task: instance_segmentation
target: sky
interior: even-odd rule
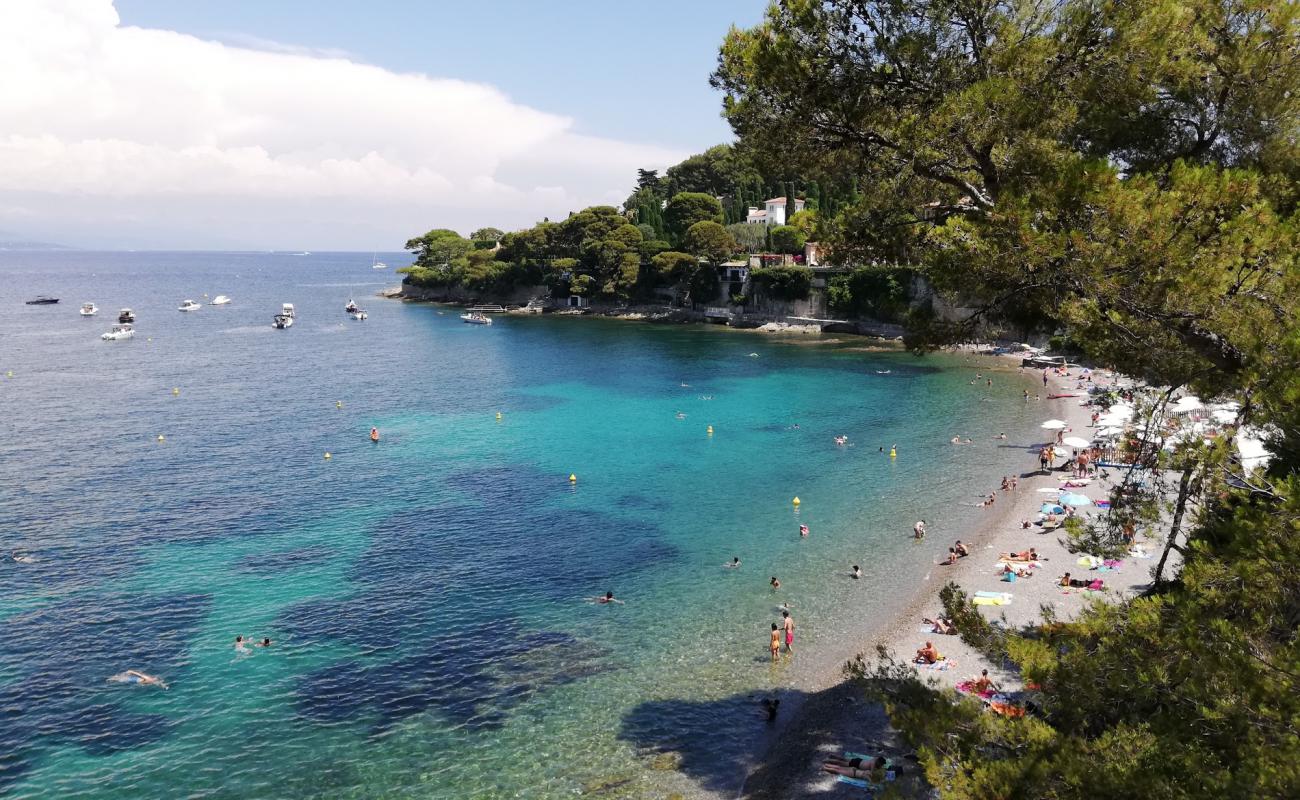
[[[562,0],[558,2],[405,0],[226,0],[210,3],[145,0],[0,0],[0,164],[0,236],[94,248],[396,250],[409,238],[433,227],[517,229],[594,204],[619,204],[634,185],[637,168],[660,168],[732,137],[707,80],[728,27],[759,22],[766,0]]]

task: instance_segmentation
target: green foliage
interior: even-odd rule
[[[749,253],[758,253],[764,251],[766,246],[766,226],[756,225],[741,222],[727,225],[726,230],[735,239],[740,250]]]
[[[472,232],[469,238],[475,242],[484,241],[495,243],[500,241],[504,237],[505,233],[499,229],[491,227],[485,227]]]
[[[692,224],[684,236],[683,243],[688,251],[716,266],[727,260],[737,249],[737,243],[722,225],[714,221],[703,221]]]
[[[772,227],[770,233],[774,252],[788,254],[802,254],[807,237],[803,231],[793,226],[786,225]]]
[[[910,285],[915,275],[915,270],[905,267],[862,267],[845,274],[833,276],[828,282],[827,297],[829,307],[837,313],[853,316],[892,320],[900,320],[908,309],[908,294]]]
[[[805,208],[805,210],[796,212],[787,219],[787,225],[797,229],[804,235],[805,240],[813,238],[817,229],[818,217],[816,211]]]
[[[696,223],[706,221],[717,223],[723,223],[722,207],[718,200],[712,195],[694,192],[684,192],[673,195],[664,212],[664,220],[667,232],[678,242],[682,241],[687,231]]]
[[[808,298],[813,274],[811,269],[800,266],[779,266],[770,268],[758,268],[751,271],[751,278],[760,288],[763,295],[771,299],[789,302]]]
[[[1178,471],[1178,488],[1119,506],[1109,517],[1157,531],[1183,563],[1171,578],[1157,564],[1153,588],[1145,596],[1090,606],[1073,621],[1005,631],[990,625],[954,586],[941,598],[965,640],[1039,686],[1029,716],[1010,720],[925,685],[910,668],[886,658],[858,664],[904,737],[916,748],[929,783],[945,798],[1232,798],[1300,796],[1300,583],[1292,578],[1300,553],[1300,221],[1296,203],[1300,139],[1300,4],[1259,0],[1065,0],[1055,3],[966,0],[786,0],[772,4],[759,27],[729,33],[714,77],[742,151],[779,153],[795,169],[854,175],[847,203],[819,197],[819,235],[840,258],[914,265],[950,303],[976,312],[955,325],[921,313],[910,318],[917,348],[966,338],[989,324],[1018,332],[1063,330],[1085,355],[1154,384],[1242,399],[1249,422],[1274,432],[1269,473],[1243,476],[1228,443],[1187,442],[1170,452],[1138,450],[1143,459]],[[879,314],[898,304],[905,270],[869,268],[830,281],[831,306]],[[1088,526],[1073,526],[1069,540],[1103,552],[1117,541]],[[1163,468],[1148,479],[1164,484]]]
[[[414,253],[416,257],[415,266],[428,269],[446,266],[454,259],[465,254],[472,248],[471,242],[462,238],[454,231],[447,229],[434,229],[419,237],[408,240],[404,247]]]

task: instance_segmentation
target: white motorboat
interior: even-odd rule
[[[492,319],[481,312],[472,312],[463,314],[459,317],[465,323],[481,325],[492,325]]]
[[[201,306],[192,300],[187,299],[180,305],[178,310],[184,312],[190,312],[199,310]]]
[[[366,311],[362,309],[357,309],[352,312],[350,316],[357,321],[363,321],[367,319],[368,315]]]
[[[118,320],[119,323],[135,323],[135,316],[131,309],[127,308],[122,308],[119,313]]]
[[[223,295],[219,295],[212,300],[210,304],[215,306],[228,304],[231,303],[231,299],[227,296]]]
[[[92,302],[88,302],[81,305],[80,312],[79,310],[80,315],[87,317],[96,315],[98,311],[96,305]]]
[[[101,335],[101,339],[107,341],[112,341],[123,340],[133,338],[134,334],[134,330],[133,325],[126,323],[120,323],[115,325],[107,332]]]
[[[345,307],[345,313],[352,314],[357,312],[359,308],[353,299],[349,299]]]
[[[273,327],[280,329],[286,329],[292,325],[296,317],[294,305],[290,303],[284,303],[280,314],[275,315],[273,323]]]

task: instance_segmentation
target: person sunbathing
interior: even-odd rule
[[[988,674],[988,669],[983,669],[979,678],[969,680],[969,687],[972,692],[976,694],[981,694],[989,691],[995,688],[993,681]]]
[[[1001,553],[999,557],[1001,560],[1024,561],[1037,561],[1039,558],[1035,548],[1030,548],[1028,551]]]
[[[1025,578],[1032,577],[1032,571],[1027,567],[1019,566],[1003,562],[1003,568],[1000,574],[1004,575],[1009,574],[1013,574],[1018,577]]]
[[[947,618],[941,616],[934,619],[923,618],[924,623],[931,625],[932,632],[945,635],[955,635],[957,632],[955,625]]]
[[[885,772],[890,763],[883,755],[872,758],[865,759],[858,757],[846,759],[838,757],[828,758],[823,764],[823,770],[829,773],[879,783],[885,780]]]
[[[934,646],[932,642],[927,641],[923,647],[917,650],[914,662],[920,664],[933,664],[938,662],[942,657]]]
[[[1092,589],[1100,589],[1102,585],[1102,579],[1096,579],[1091,580],[1085,579],[1076,579],[1071,577],[1071,573],[1067,572],[1059,578],[1058,585],[1062,587]]]

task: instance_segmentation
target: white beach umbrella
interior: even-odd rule
[[[1052,430],[1062,429],[1068,427],[1068,423],[1062,420],[1053,419],[1042,423],[1040,427],[1043,429]]]
[[[1090,446],[1090,442],[1080,437],[1065,437],[1062,443],[1073,448],[1086,448]]]

